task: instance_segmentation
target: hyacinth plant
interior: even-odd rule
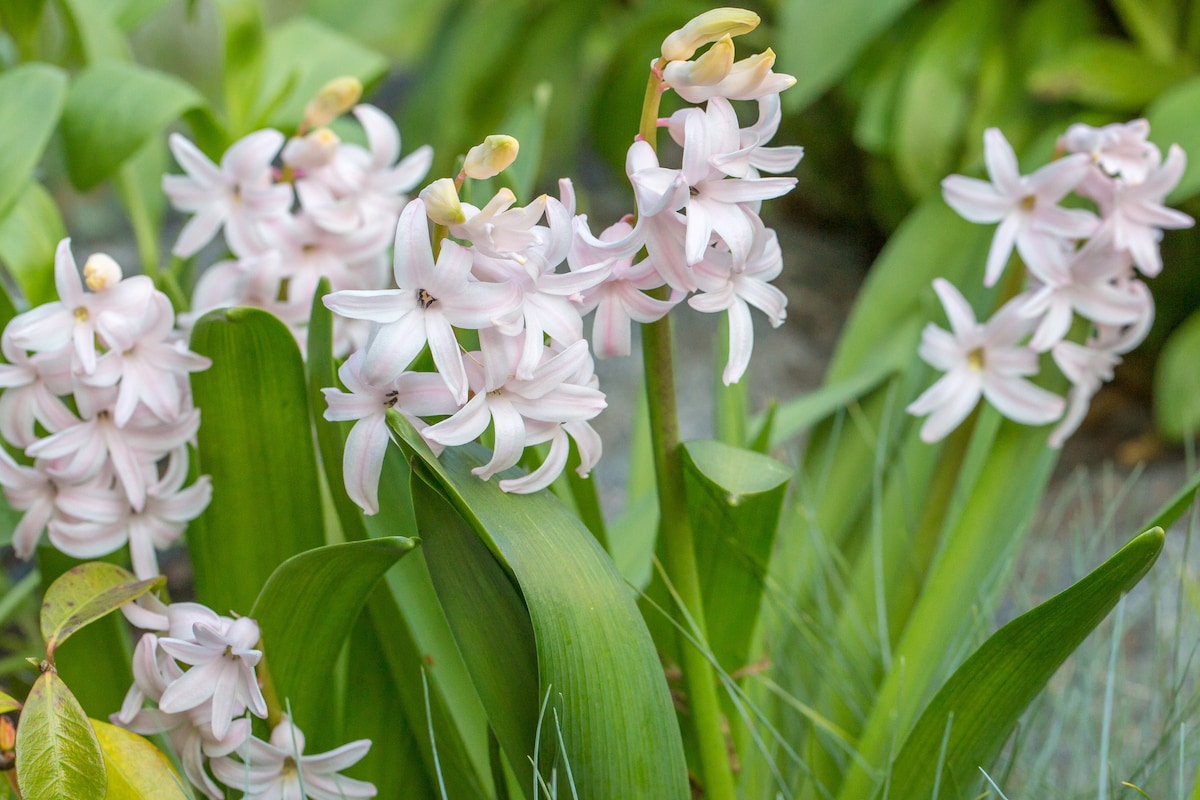
[[[69,238],[56,243],[51,271],[14,271],[22,297],[6,303],[0,371],[0,475],[16,558],[39,562],[23,593],[45,583],[38,621],[46,652],[0,694],[1,793],[20,798],[658,798],[975,796],[1021,714],[1061,664],[1156,561],[1168,526],[1188,508],[1195,479],[1128,545],[1081,581],[990,635],[985,587],[1000,585],[1061,447],[1121,358],[1146,336],[1155,308],[1143,281],[1165,269],[1158,247],[1164,232],[1193,222],[1164,203],[1186,169],[1183,149],[1155,146],[1146,120],[1063,131],[1052,160],[1026,176],[1000,130],[984,134],[987,181],[958,175],[899,232],[872,274],[820,391],[746,417],[756,311],[774,328],[785,322],[788,298],[774,285],[786,257],[760,208],[794,189],[801,147],[773,144],[792,77],[775,71],[773,50],[737,59],[734,40],[759,25],[755,13],[723,7],[699,15],[663,39],[626,156],[631,212],[601,228],[587,216],[569,178],[551,195],[521,197],[512,170],[531,155],[512,134],[493,134],[463,154],[452,176],[430,178],[432,148],[403,151],[395,122],[361,98],[358,78],[280,90],[268,110],[307,90],[288,126],[249,125],[259,98],[231,80],[225,124],[165,77],[100,59],[75,80],[63,135],[82,137],[80,115],[132,84],[186,110],[193,135],[160,135],[180,170],[161,177],[161,191],[186,220],[161,270],[133,162],[105,155],[131,212],[147,275],[127,275],[109,255],[91,254],[79,270]],[[593,359],[627,357],[641,346],[646,414],[634,434],[625,511],[605,516],[592,477],[604,444],[590,423],[609,406]],[[717,441],[680,441],[671,317],[690,310],[721,316]],[[0,78],[5,102],[33,89],[62,100],[64,77],[43,66]],[[184,542],[195,600],[171,600],[159,564]],[[198,252],[223,254],[191,281]]]

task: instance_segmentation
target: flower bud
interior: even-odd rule
[[[430,183],[419,195],[425,205],[427,215],[435,224],[447,227],[460,224],[466,221],[453,179],[443,178]]]
[[[724,36],[737,36],[751,31],[759,25],[760,17],[752,11],[736,8],[717,8],[703,13],[690,20],[684,27],[673,32],[664,41],[662,47],[662,57],[668,61],[688,60],[703,45],[720,40]]]
[[[83,271],[85,282],[89,289],[95,292],[101,292],[111,288],[121,281],[123,274],[119,265],[108,255],[101,253],[97,253],[90,256],[84,264]]]
[[[361,96],[363,87],[358,79],[347,76],[332,80],[324,85],[315,97],[305,107],[304,128],[318,128],[326,126],[335,119],[352,108]]]
[[[717,84],[728,75],[734,63],[734,45],[731,37],[727,34],[715,42],[710,49],[693,61],[674,62],[671,66],[680,68],[686,75],[686,81],[691,85],[708,86]]]
[[[312,170],[325,166],[331,162],[336,154],[341,139],[328,127],[321,127],[302,137],[294,137],[288,141],[281,154],[281,160],[292,169]]]
[[[466,155],[463,170],[467,176],[476,179],[485,179],[493,177],[501,172],[513,163],[518,156],[519,144],[514,137],[506,135],[492,135],[485,138],[484,142],[471,148]]]

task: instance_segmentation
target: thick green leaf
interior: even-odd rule
[[[893,797],[930,797],[938,784],[946,797],[966,797],[978,782],[978,768],[990,766],[1024,710],[1059,667],[1116,604],[1122,595],[1131,590],[1153,565],[1163,547],[1164,533],[1157,527],[1137,537],[1097,569],[1070,588],[1004,626],[984,643],[954,674],[933,699],[910,734],[891,765],[888,793]]]
[[[1123,40],[1095,38],[1083,41],[1040,64],[1028,74],[1028,90],[1046,100],[1068,100],[1109,110],[1135,112],[1173,85],[1189,76],[1191,67],[1183,63],[1161,63],[1151,58],[1131,44]]]
[[[1146,111],[1146,116],[1151,125],[1151,138],[1164,149],[1171,144],[1179,144],[1188,153],[1200,152],[1200,130],[1194,123],[1200,112],[1200,77],[1194,77],[1176,85],[1156,99]],[[1200,189],[1200,164],[1193,158],[1179,184],[1168,197],[1167,203],[1175,204],[1194,196]]]
[[[1200,430],[1200,372],[1197,368],[1197,355],[1200,351],[1200,311],[1193,314],[1171,334],[1163,348],[1155,368],[1154,393],[1154,416],[1157,429],[1163,436],[1176,441],[1196,435]]]
[[[106,770],[99,743],[87,716],[66,685],[52,668],[46,668],[38,678],[28,696],[18,726],[16,748],[18,756],[17,771],[18,783],[25,800],[106,800]]]
[[[820,0],[785,0],[780,10],[779,53],[779,69],[797,77],[797,84],[782,96],[789,109],[796,110],[809,104],[835,83],[848,71],[864,48],[895,19],[913,5],[914,0],[848,0],[831,4]]]
[[[490,457],[481,447],[449,449],[438,462],[413,429],[397,414],[389,418],[402,444],[415,458],[414,498],[428,563],[438,592],[464,654],[510,764],[520,775],[533,751],[538,709],[520,708],[517,721],[496,715],[495,710],[550,697],[540,755],[544,759],[556,749],[547,743],[559,727],[565,752],[559,754],[559,771],[567,760],[580,797],[685,798],[689,792],[681,740],[661,666],[630,592],[588,530],[547,492],[523,496],[508,495],[469,472]],[[493,687],[508,681],[515,700],[497,695]],[[503,664],[525,672],[503,673]],[[486,598],[492,606],[472,604]]]
[[[372,748],[364,759],[346,772],[348,776],[372,782],[378,788],[403,786],[405,796],[414,800],[433,800],[437,798],[436,779],[431,770],[426,770],[421,745],[429,736],[421,726],[408,722],[399,684],[420,684],[420,672],[404,674],[398,680],[389,667],[385,647],[376,631],[370,613],[363,613],[350,634],[348,661],[353,677],[347,684],[343,707],[343,728],[340,738],[342,742],[365,738],[372,739]],[[439,756],[443,757],[444,742],[439,741]],[[387,592],[387,586],[379,586],[377,591]],[[419,665],[419,659],[414,659],[414,665]]]
[[[106,562],[89,562],[70,569],[53,582],[47,590],[41,607],[40,626],[46,645],[47,658],[52,659],[57,647],[79,629],[147,593],[165,586],[166,579],[162,576],[140,581],[133,574],[122,568]]]
[[[191,796],[186,783],[178,774],[167,757],[153,744],[142,736],[110,724],[92,718],[91,723],[104,759],[107,777],[105,800],[188,800]]]
[[[765,455],[711,441],[697,441],[684,444],[685,486],[695,539],[697,564],[701,579],[708,644],[723,670],[732,674],[746,666],[776,532],[791,473],[786,467]]]
[[[332,716],[330,678],[345,641],[371,590],[387,570],[418,543],[412,539],[394,537],[326,546],[301,553],[280,564],[263,587],[249,615],[259,623],[272,682],[280,703],[289,703],[298,726],[312,738],[315,750],[337,745],[327,720]],[[352,683],[358,672],[372,669],[374,665],[350,664]]]
[[[191,349],[212,359],[213,367],[192,376],[193,397],[203,416],[198,438],[198,471],[212,476],[214,498],[200,519],[192,523],[188,537],[199,599],[222,612],[249,610],[268,577],[290,556],[325,544],[324,524],[302,362],[295,341],[284,324],[266,312],[248,307],[210,312],[200,319],[192,332]]]
[[[23,190],[40,159],[62,111],[67,91],[67,79],[61,69],[45,64],[27,64],[14,67],[0,74],[0,218],[6,215],[11,204]]]
[[[404,716],[392,720],[388,736],[378,743],[385,753],[392,749],[406,751],[409,740],[421,756],[427,785],[436,785],[439,772],[444,778],[449,800],[468,800],[489,795],[481,778],[483,765],[477,764],[468,751],[470,730],[465,729],[457,716],[464,710],[449,705],[455,699],[438,688],[445,685],[445,671],[456,666],[448,659],[438,658],[422,645],[421,633],[410,622],[422,623],[441,611],[437,608],[401,608],[388,588],[379,585],[368,600],[370,623],[374,629],[372,640],[381,652],[392,690],[397,691]],[[360,718],[353,713],[359,702],[351,699],[346,705],[347,724]],[[409,569],[421,558],[419,552],[402,562],[398,571]],[[423,670],[429,680],[429,700],[426,704],[421,677]],[[351,642],[353,646],[374,648],[357,638]],[[462,662],[456,649],[452,659]],[[431,723],[434,731],[432,742],[428,729]],[[436,764],[433,749],[433,740],[437,747]]]
[[[30,180],[22,191],[17,201],[0,223],[0,259],[31,307],[57,299],[53,270],[55,252],[58,242],[66,236],[66,229],[54,199],[40,183]]]
[[[201,105],[204,101],[196,90],[172,76],[133,64],[118,62],[101,62],[88,67],[75,78],[68,94],[62,128],[68,171],[74,185],[81,190],[91,189],[109,177],[152,137],[160,137],[167,125],[176,120],[186,111]]]
[[[294,128],[303,116],[304,107],[328,81],[344,76],[356,77],[366,88],[371,86],[386,74],[388,63],[380,54],[311,18],[298,16],[271,30],[268,34],[262,97],[275,98],[286,92],[282,102],[272,109],[259,108],[258,114],[269,113],[268,123],[273,127]]]

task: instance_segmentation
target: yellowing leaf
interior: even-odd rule
[[[41,611],[40,622],[41,631],[46,643],[47,658],[51,658],[56,648],[77,630],[144,594],[165,584],[165,578],[161,576],[139,582],[134,575],[121,567],[103,562],[89,562],[70,569],[62,575],[47,589]]]
[[[98,741],[83,710],[66,685],[50,668],[38,678],[28,696],[19,724],[16,744],[18,785],[25,800],[105,800],[105,768]]]
[[[185,783],[163,753],[149,741],[141,736],[110,724],[92,719],[90,721],[102,751],[107,775],[107,789],[105,800],[186,800],[190,797]]]

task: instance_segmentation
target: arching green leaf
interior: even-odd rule
[[[1138,536],[1092,573],[1068,589],[1007,624],[991,637],[957,670],[929,704],[891,765],[888,793],[893,797],[930,797],[939,781],[943,797],[965,797],[978,780],[978,768],[989,767],[1022,713],[1062,663],[1150,569],[1163,548],[1163,530],[1157,527]]]
[[[487,461],[488,453],[479,447],[454,448],[437,460],[409,424],[396,414],[389,417],[399,441],[414,457],[414,501],[433,581],[509,763],[521,775],[534,751],[540,699],[550,697],[542,724],[539,761],[544,773],[552,766],[558,729],[566,751],[556,754],[560,776],[568,762],[579,797],[652,797],[670,800],[689,796],[682,746],[661,665],[629,590],[587,529],[548,492],[522,496],[505,494],[492,482],[481,481],[469,471]]]
[[[289,701],[296,724],[307,732],[316,750],[337,745],[327,720],[333,717],[331,675],[344,643],[372,588],[393,564],[417,544],[413,539],[392,537],[320,547],[293,556],[278,567],[264,585],[249,615],[259,623],[271,680],[280,702]],[[350,665],[351,681],[357,671],[375,669],[374,665]]]

